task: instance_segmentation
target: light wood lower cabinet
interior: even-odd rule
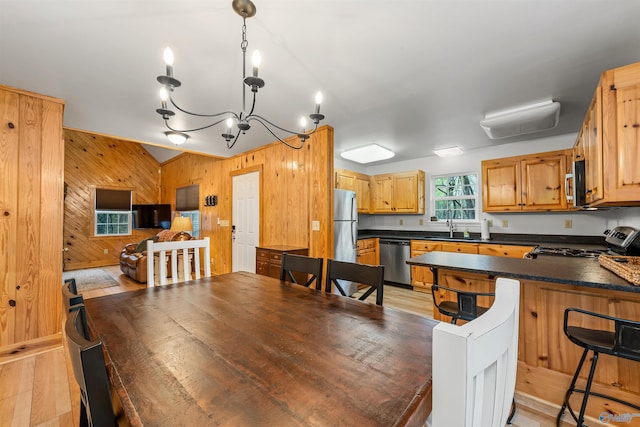
[[[431,286],[433,282],[433,274],[429,268],[411,265],[411,283],[413,287],[413,290],[423,292],[431,292]],[[442,244],[438,242],[418,240],[412,240],[410,243],[410,255],[412,258],[429,252],[442,250]]]
[[[357,245],[357,263],[361,264],[376,265],[380,265],[379,258],[379,238],[371,238],[369,239],[362,239],[358,240]]]
[[[521,280],[521,290],[517,390],[560,406],[583,350],[568,339],[563,332],[564,310],[573,307],[640,322],[640,293],[623,292],[535,281]],[[596,390],[633,402],[640,402],[640,371],[638,363],[601,354],[597,364],[594,386]],[[438,283],[451,288],[479,292],[495,292],[495,277],[484,274],[478,274],[438,269]],[[599,413],[629,413],[629,408],[615,403],[594,398],[589,400],[588,415],[598,420]],[[606,329],[611,326],[604,321],[588,323],[582,326]],[[490,306],[491,300],[486,298],[478,300],[479,305]],[[434,307],[434,317],[445,322],[449,319],[438,314]],[[582,379],[588,374],[588,367],[584,367]],[[446,292],[441,295],[446,298]]]
[[[506,245],[474,243],[458,242],[443,242],[424,240],[411,240],[411,258],[433,251],[454,252],[508,257],[523,258],[524,254],[531,251],[534,248],[530,246]],[[411,281],[413,290],[423,292],[431,292],[431,287],[433,283],[433,275],[430,269],[426,267],[411,265]],[[450,300],[454,300],[454,295],[447,295],[444,291],[440,296]]]

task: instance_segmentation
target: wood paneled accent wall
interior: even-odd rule
[[[160,230],[132,230],[132,236],[106,237],[93,237],[94,191],[95,187],[132,190],[132,204],[159,203],[160,193],[160,165],[141,144],[78,130],[64,129],[65,145],[64,179],[67,186],[67,192],[64,202],[64,246],[67,250],[64,255],[65,270],[72,270],[118,264],[120,251],[127,243],[136,242],[153,235]]]
[[[62,130],[64,101],[4,86],[0,86],[0,311],[0,348],[60,333],[61,321],[62,227],[62,208],[64,148]]]
[[[310,256],[328,258],[333,256],[333,128],[323,125],[305,144],[301,150],[294,150],[278,142],[228,159],[220,159],[192,154],[184,154],[162,164],[161,183],[161,203],[170,203],[175,210],[175,188],[195,184],[200,184],[201,238],[210,236],[212,248],[212,274],[231,272],[232,175],[260,170],[262,174],[260,246],[281,244],[308,247]],[[218,204],[214,207],[204,207],[205,195],[218,195]],[[311,231],[312,221],[319,221],[320,231]]]

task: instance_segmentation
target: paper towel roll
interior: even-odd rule
[[[490,239],[489,226],[488,221],[485,219],[483,219],[481,223],[481,240],[488,240]]]

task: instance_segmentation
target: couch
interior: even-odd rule
[[[147,253],[146,248],[148,239],[156,242],[179,241],[189,240],[193,238],[187,233],[175,232],[168,230],[162,230],[152,238],[148,238],[136,243],[130,243],[125,246],[120,255],[120,268],[123,274],[141,283],[147,283]]]

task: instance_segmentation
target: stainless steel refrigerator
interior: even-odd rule
[[[334,189],[334,259],[340,261],[351,262],[356,263],[356,251],[358,232],[357,222],[358,218],[356,196],[355,192],[346,190]],[[339,282],[347,295],[350,296],[357,291],[357,285],[351,282],[340,280]],[[333,293],[340,293],[335,288]]]

